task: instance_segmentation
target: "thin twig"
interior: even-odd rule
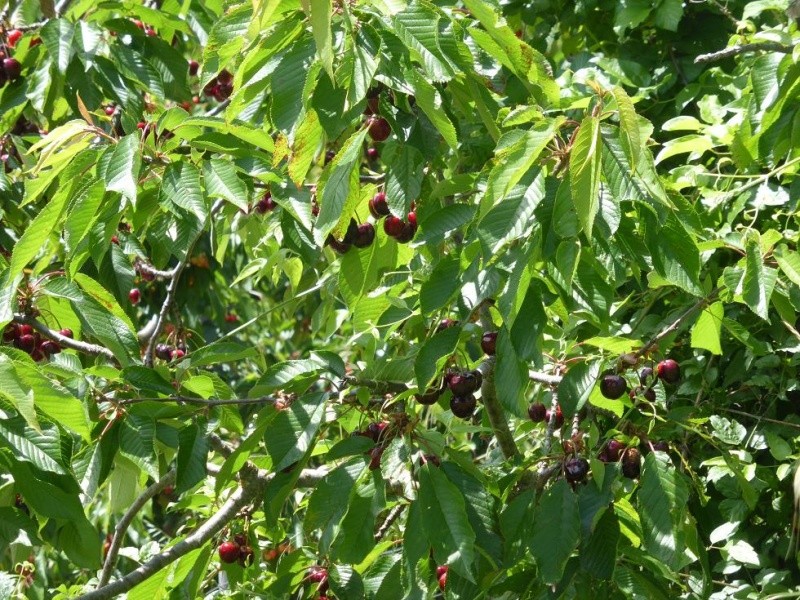
[[[718,292],[718,288],[714,288],[708,296],[700,299],[685,311],[676,319],[652,338],[641,348],[634,353],[635,358],[642,357],[648,353],[652,347],[656,345],[663,338],[677,330],[689,316],[690,316],[697,310],[703,308],[715,298]]]
[[[166,321],[167,316],[175,300],[179,281],[182,273],[189,261],[194,247],[198,240],[205,230],[205,223],[186,249],[185,255],[179,262],[173,270],[167,289],[167,294],[159,312],[158,319],[155,327],[146,347],[144,359],[145,366],[149,367],[153,367],[155,347],[158,339]],[[209,222],[223,205],[224,200],[218,200],[212,207],[209,213]]]
[[[148,501],[158,494],[175,481],[176,471],[174,468],[169,471],[159,480],[153,483],[138,496],[117,524],[115,530],[111,544],[106,556],[97,588],[101,588],[107,584],[110,578],[112,570],[115,564],[122,541],[128,528],[135,517]]]
[[[52,330],[44,324],[29,316],[17,314],[12,319],[17,323],[30,325],[35,330],[42,335],[58,343],[61,347],[75,350],[93,356],[102,356],[113,361],[117,359],[112,352],[103,346],[80,341],[67,337],[54,330]]]
[[[390,510],[386,517],[377,530],[374,536],[376,541],[383,539],[393,524],[403,511],[406,505],[404,504],[398,504]]]
[[[696,63],[703,63],[719,61],[737,55],[749,52],[758,51],[778,52],[787,54],[791,54],[794,50],[795,46],[783,44],[778,42],[758,42],[733,46],[722,50],[697,56],[694,61]]]
[[[777,420],[758,415],[754,415],[743,411],[729,408],[715,407],[715,410],[719,410],[750,418],[754,420],[763,421],[778,425],[799,429],[800,429],[800,424]]]
[[[135,404],[145,402],[172,402],[199,405],[207,407],[230,405],[270,404],[275,402],[274,396],[263,396],[252,398],[218,399],[211,399],[195,398],[178,395],[161,397],[145,397],[127,398],[115,401],[118,405],[124,405]]]

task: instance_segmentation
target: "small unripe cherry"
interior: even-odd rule
[[[185,351],[179,348],[175,348],[175,349],[171,351],[171,356],[172,360],[178,360],[184,357],[186,353],[185,352]]]
[[[14,48],[19,40],[23,37],[23,32],[17,29],[13,29],[7,32],[7,40],[9,47]]]
[[[141,293],[138,288],[134,288],[130,290],[128,297],[131,304],[135,305],[139,303],[141,298]]]

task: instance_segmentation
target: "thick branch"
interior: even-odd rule
[[[554,386],[558,385],[562,381],[562,376],[544,373],[537,371],[529,370],[529,378],[533,381],[544,384]]]
[[[108,582],[110,578],[112,570],[115,564],[122,541],[128,528],[135,517],[148,501],[158,494],[175,481],[176,472],[174,468],[169,471],[159,480],[150,485],[132,504],[117,524],[110,548],[107,553],[98,585],[98,589],[104,587]]]
[[[236,489],[223,504],[220,510],[184,539],[159,553],[138,568],[119,579],[107,585],[79,597],[83,600],[104,600],[116,597],[126,592],[147,579],[165,567],[192,551],[201,547],[210,540],[226,526],[228,522],[234,519],[240,510],[261,494],[263,490],[263,482],[257,479],[253,479],[246,482],[243,486]]]
[[[135,270],[160,279],[168,279],[172,278],[175,272],[175,268],[167,270],[159,270],[149,263],[137,257],[134,262],[134,266]]]
[[[58,343],[61,347],[75,350],[89,355],[98,356],[102,356],[110,360],[115,360],[114,354],[109,350],[102,346],[72,339],[62,335],[58,332],[50,329],[44,324],[29,316],[19,314],[14,316],[14,321],[21,324],[26,324],[31,326],[35,330],[45,337]]]
[[[497,396],[495,382],[495,372],[496,358],[489,357],[483,361],[479,367],[483,377],[481,392],[482,401],[496,438],[505,458],[510,459],[518,456],[519,452]]]
[[[749,52],[758,51],[778,52],[782,53],[791,54],[795,46],[782,44],[778,42],[757,42],[746,44],[733,46],[722,50],[697,56],[694,61],[696,63],[703,63],[719,61],[737,55]]]

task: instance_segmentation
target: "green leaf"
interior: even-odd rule
[[[419,495],[416,503],[419,507],[424,531],[429,543],[433,548],[434,559],[439,566],[446,564],[464,578],[474,582],[475,541],[476,537],[467,516],[464,496],[439,468],[434,466],[429,462],[419,470]]]
[[[498,142],[493,167],[489,174],[487,185],[486,194],[494,205],[507,196],[511,190],[538,161],[541,153],[552,139],[562,120],[557,119],[536,125],[531,130],[515,130],[505,133]]]
[[[545,491],[535,512],[533,530],[529,543],[529,548],[537,563],[543,583],[556,584],[561,579],[567,560],[580,541],[580,522],[577,497],[565,479],[560,479]]]
[[[472,220],[476,210],[474,206],[463,204],[453,204],[444,207],[432,213],[420,223],[420,231],[415,238],[416,243],[422,243],[435,239],[461,227]]]
[[[439,23],[441,16],[432,6],[421,2],[413,2],[394,16],[394,27],[397,34],[407,47],[414,58],[423,65],[430,79],[436,82],[447,81],[453,78],[457,74],[458,70],[444,54],[439,44],[438,39],[440,34]]]
[[[444,257],[434,269],[429,276],[423,283],[420,289],[420,306],[423,314],[431,314],[445,306],[459,288],[460,260],[456,257]]]
[[[45,26],[41,28],[40,33],[41,38],[59,73],[65,74],[69,65],[73,52],[73,47],[74,25],[65,19],[51,19],[46,22]]]
[[[666,453],[658,452],[651,452],[645,457],[638,499],[639,513],[641,517],[644,547],[652,556],[672,569],[680,569],[683,565],[681,542],[679,527],[686,504],[688,492]]]
[[[519,417],[524,417],[527,413],[527,406],[525,395],[529,385],[528,368],[526,363],[520,359],[512,341],[512,336],[504,326],[498,332],[496,347],[497,363],[495,376],[497,397],[505,410]],[[529,333],[534,340],[538,338],[534,327]]]
[[[284,53],[271,77],[271,114],[274,125],[287,134],[293,130],[298,121],[304,106],[303,93],[309,73],[315,52],[315,46],[310,36],[291,45]]]
[[[310,18],[312,30],[317,50],[317,55],[329,76],[332,80],[334,79],[333,66],[333,56],[331,26],[332,3],[331,0],[310,0]]]
[[[298,188],[302,187],[306,176],[320,148],[323,144],[324,133],[317,112],[310,108],[305,114],[298,127],[292,147],[292,153],[289,160],[288,169],[289,176]],[[329,3],[331,0],[323,0]]]
[[[643,152],[638,119],[632,102],[630,98],[622,87],[616,86],[612,89],[612,93],[617,103],[617,107],[620,126],[620,141],[627,157],[631,165],[638,165],[641,154]]]
[[[344,515],[347,510],[347,505],[341,499],[349,497],[365,467],[364,460],[361,456],[347,461],[334,469],[313,489],[308,501],[308,508],[303,521],[303,528],[308,534],[317,529],[324,530],[332,524],[337,523]]]
[[[196,425],[189,425],[179,431],[179,445],[176,466],[176,481],[175,488],[177,493],[182,493],[189,490],[204,479],[206,475],[206,463],[209,450],[209,443],[204,431]]]
[[[662,227],[657,227],[652,216],[647,215],[648,226],[647,237],[647,242],[656,272],[662,277],[673,284],[696,296],[702,295],[702,290],[699,285],[700,259],[699,251],[693,238],[680,220],[674,213],[670,212],[665,223]]]
[[[165,170],[161,185],[160,196],[160,202],[177,205],[196,217],[199,222],[204,223],[208,215],[208,207],[200,183],[200,172],[194,165],[186,161],[180,161],[169,165]]]
[[[703,309],[691,331],[691,346],[694,348],[699,348],[707,350],[714,354],[721,355],[722,351],[720,341],[720,337],[724,313],[724,306],[722,302],[716,302]]]
[[[288,409],[279,411],[276,417],[269,424],[264,435],[264,439],[267,450],[272,460],[273,471],[280,471],[292,465],[301,459],[315,442],[325,412],[327,393],[317,393],[304,396],[293,402]]]
[[[120,444],[119,448],[120,454],[134,463],[156,481],[160,476],[158,468],[158,462],[155,451],[155,422],[151,419],[128,415],[121,425],[119,438]]]
[[[246,212],[249,211],[248,192],[244,183],[239,177],[233,163],[220,159],[213,158],[203,162],[203,172],[206,194],[210,198],[223,198],[238,208]]]
[[[764,320],[768,320],[770,298],[777,278],[777,270],[764,266],[762,254],[757,236],[750,236],[746,243],[746,269],[744,277],[742,294],[745,302],[752,311]]]
[[[590,537],[581,552],[581,562],[582,568],[598,579],[609,580],[613,578],[617,557],[617,550],[620,534],[620,527],[619,522],[613,510],[606,509],[594,529]]]
[[[359,179],[358,170],[361,160],[362,146],[367,134],[366,128],[361,128],[349,138],[333,160],[324,170],[317,187],[320,206],[320,212],[315,223],[314,234],[316,242],[321,246],[324,242],[330,232],[339,239],[343,238],[350,218],[359,199]]]
[[[336,560],[342,563],[358,564],[365,559],[375,545],[375,520],[379,512],[384,508],[385,502],[384,482],[380,475],[379,471],[369,471],[368,476],[361,480],[351,491],[346,512],[340,524],[338,532],[331,549],[332,553]]]
[[[258,357],[259,353],[257,349],[251,346],[244,346],[235,342],[223,341],[219,341],[208,345],[192,353],[187,357],[190,365],[195,368],[229,362],[240,361],[246,359],[254,359]]]
[[[64,212],[67,196],[59,194],[54,197],[27,225],[24,231],[14,246],[11,258],[8,277],[16,277],[46,246],[50,235],[60,221]]]
[[[458,142],[455,128],[446,113],[442,108],[442,99],[436,88],[423,78],[420,74],[413,70],[409,70],[406,74],[414,92],[416,103],[443,137],[452,150],[457,150]]]
[[[61,437],[57,429],[53,428],[38,431],[26,426],[22,419],[15,418],[0,421],[0,437],[8,447],[13,448],[17,460],[27,461],[40,470],[66,475],[68,472],[63,465],[64,458],[62,454]]]
[[[415,361],[414,370],[419,390],[426,390],[432,378],[441,370],[444,360],[454,352],[459,338],[461,327],[455,326],[443,330],[436,333],[421,346]]]
[[[384,159],[388,167],[386,175],[386,190],[387,200],[392,213],[403,218],[407,215],[411,208],[411,203],[419,198],[423,176],[424,159],[420,151],[408,144],[393,144],[388,146],[384,152]]]
[[[598,379],[601,364],[599,360],[575,364],[569,368],[558,386],[558,400],[565,418],[570,418],[582,408],[588,399]]]
[[[790,250],[786,244],[779,244],[774,251],[774,256],[780,269],[789,280],[796,285],[800,286],[800,252]]]
[[[572,147],[570,155],[570,181],[573,202],[583,231],[591,238],[594,220],[599,208],[599,192],[601,159],[600,128],[599,119],[590,116],[583,119]]]
[[[120,139],[118,143],[109,149],[110,157],[106,163],[103,177],[106,183],[106,190],[119,192],[135,206],[137,198],[137,185],[141,162],[139,133],[133,133]]]

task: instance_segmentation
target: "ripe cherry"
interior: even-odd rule
[[[446,565],[442,566],[437,566],[437,579],[440,590],[444,591],[446,587],[447,577],[449,567]]]
[[[232,541],[225,541],[220,544],[218,548],[218,553],[222,562],[230,564],[234,563],[239,559],[240,553],[240,546]]]
[[[384,446],[377,446],[370,451],[370,458],[369,469],[374,470],[379,469],[382,455],[384,451]]]
[[[451,327],[457,326],[459,322],[456,320],[445,318],[438,323],[436,329],[437,333],[442,331]]]
[[[364,248],[370,246],[373,242],[375,238],[375,227],[370,223],[364,223],[358,226],[358,232],[353,244],[358,248]]]
[[[450,401],[450,408],[454,415],[461,418],[468,418],[473,414],[476,407],[476,398],[471,394],[463,396],[453,396]]]
[[[482,382],[482,376],[479,371],[470,371],[470,372],[450,374],[448,378],[447,383],[454,396],[465,396],[474,392],[479,388]]]
[[[105,107],[104,111],[107,116],[113,116],[115,112],[116,108],[114,105],[110,104]]]
[[[55,342],[50,340],[46,340],[40,344],[39,349],[45,356],[49,356],[57,354],[61,352],[61,348],[59,344]]]
[[[242,567],[246,567],[252,565],[254,561],[254,552],[252,548],[248,545],[242,545],[240,548],[238,562]]]
[[[640,476],[641,468],[641,456],[639,450],[636,448],[631,447],[626,450],[621,459],[622,473],[626,478],[635,479]]]
[[[155,356],[163,360],[171,360],[172,351],[173,349],[170,345],[162,343],[158,343],[155,348]]]
[[[680,368],[678,363],[672,359],[666,359],[658,363],[656,370],[659,378],[668,383],[673,384],[678,382],[680,378]]]
[[[481,342],[481,347],[484,353],[489,356],[493,356],[496,352],[496,348],[497,332],[485,332],[482,337]]]
[[[626,448],[626,445],[618,440],[612,439],[607,442],[605,451],[608,458],[610,462],[615,462],[619,459]]]
[[[651,381],[654,376],[654,370],[650,367],[646,367],[641,370],[639,375],[640,383],[643,387],[649,385]]]
[[[544,404],[540,403],[532,403],[528,409],[528,413],[529,417],[532,421],[537,423],[546,420],[546,413],[548,412]]]
[[[394,237],[398,243],[406,243],[410,242],[413,238],[416,232],[416,226],[409,223],[404,223],[402,231],[398,235]]]
[[[369,202],[369,210],[373,217],[377,219],[385,216],[389,216],[390,212],[387,201],[385,192],[378,192]]]
[[[370,161],[374,161],[378,160],[379,156],[379,152],[377,148],[373,147],[369,147],[366,151],[366,155],[367,157]]]
[[[369,424],[366,431],[366,435],[372,439],[377,443],[380,439],[382,433],[387,427],[388,423],[384,422],[374,422]]]
[[[33,352],[36,346],[36,340],[33,334],[23,334],[18,337],[15,341],[14,345],[19,349],[29,353]]]
[[[601,378],[600,385],[601,394],[606,398],[611,399],[618,399],[624,395],[627,390],[627,382],[621,375],[609,373],[605,373]]]
[[[396,237],[401,236],[404,232],[406,225],[403,220],[395,216],[391,215],[384,220],[384,232],[391,237]]]
[[[339,254],[343,254],[350,250],[352,244],[348,244],[342,241],[336,240],[333,235],[329,235],[326,241],[326,245],[329,245],[333,250]]]
[[[188,64],[188,69],[190,77],[191,76],[196,76],[199,70],[199,63],[195,60],[190,60]]]
[[[379,142],[385,141],[391,135],[391,128],[387,120],[381,117],[373,116],[367,121],[368,127],[368,132],[370,136],[374,141]]]
[[[9,81],[13,81],[17,79],[21,74],[22,68],[20,62],[13,58],[5,58],[3,61],[2,66]]]
[[[141,293],[138,288],[134,288],[130,290],[128,297],[131,304],[135,305],[139,303],[141,298]]]
[[[579,457],[574,457],[567,460],[564,465],[564,471],[566,480],[571,484],[582,482],[584,481],[589,471],[589,463],[585,458]]]
[[[274,210],[277,206],[277,203],[273,200],[269,191],[267,191],[262,198],[256,205],[255,210],[260,214],[265,214],[266,212]]]

